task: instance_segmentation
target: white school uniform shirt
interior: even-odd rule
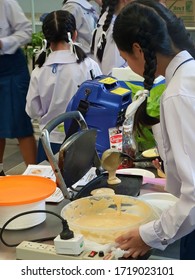
[[[105,46],[103,55],[102,62],[99,61],[97,55],[98,44],[99,44],[103,30],[103,26],[106,19],[107,14],[107,10],[101,17],[98,23],[98,25],[95,37],[94,48],[94,57],[93,57],[97,62],[99,65],[101,69],[103,74],[108,75],[112,74],[112,69],[116,67],[118,68],[127,66],[127,64],[123,58],[121,57],[118,49],[113,39],[112,32],[113,34],[113,28],[116,17],[116,15],[113,15],[113,17],[109,27],[107,31],[106,32],[106,37],[107,41]]]
[[[13,0],[0,0],[0,40],[2,43],[2,49],[0,49],[0,55],[5,54],[14,54],[19,47],[24,45],[31,41],[32,29],[32,25],[28,19],[27,19],[17,1]]]
[[[161,127],[160,123],[158,123],[152,126],[152,132],[155,140],[157,151],[158,149],[158,153],[163,161],[164,157],[165,158],[163,145],[163,141]]]
[[[97,3],[95,2],[97,1],[89,1],[89,2],[93,7],[97,13],[99,16],[101,12],[101,6]]]
[[[195,60],[182,63],[193,57],[186,51],[182,51],[173,58],[166,70],[165,78],[167,87],[161,98],[160,117],[160,121],[163,141],[164,155],[163,159],[166,175],[166,187],[167,191],[179,198],[175,205],[163,212],[159,220],[153,221],[147,224],[140,226],[140,234],[145,243],[154,248],[164,249],[170,244],[191,232],[195,229],[195,151],[194,147],[195,143],[195,124],[194,120],[195,116]]]
[[[76,22],[76,26],[78,34],[77,38],[77,42],[82,44],[81,45],[82,50],[83,49],[86,54],[90,54],[90,49],[92,38],[93,31],[96,27],[97,22],[98,18],[98,14],[97,13],[93,7],[88,1],[84,0],[69,0],[63,5],[62,9],[67,11],[74,15]]]
[[[51,53],[42,67],[36,67],[32,72],[29,88],[27,95],[26,112],[33,119],[39,119],[40,131],[52,119],[65,112],[68,104],[77,91],[80,84],[87,80],[91,79],[90,70],[92,69],[95,76],[101,75],[101,71],[97,63],[90,58],[86,58],[81,64],[77,64],[75,54],[73,54],[68,50],[64,50],[60,51],[56,51]],[[53,143],[61,143],[64,139],[64,133],[59,131],[57,128],[50,135],[50,141]]]

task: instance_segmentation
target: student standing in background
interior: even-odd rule
[[[159,75],[165,76],[166,82],[166,89],[161,98],[160,117],[160,123],[162,134],[164,156],[163,160],[166,174],[166,190],[177,197],[178,201],[171,207],[167,210],[162,212],[160,218],[130,231],[118,237],[116,241],[119,245],[121,249],[128,251],[126,257],[131,256],[134,258],[144,254],[152,248],[163,250],[170,244],[181,238],[180,253],[180,259],[191,260],[195,260],[195,192],[194,173],[195,167],[194,136],[195,138],[193,117],[195,114],[195,101],[194,97],[195,79],[195,47],[190,41],[187,33],[181,20],[162,5],[158,4],[159,8],[145,6],[143,2],[136,1],[131,3],[121,11],[115,22],[113,32],[113,36],[122,56],[133,70],[144,77],[144,88],[149,91],[153,84],[154,79]],[[134,128],[139,129],[141,125],[151,125],[158,121],[149,117],[146,110],[147,100],[147,96],[145,100],[136,111]],[[164,11],[160,12],[164,7]]]
[[[166,0],[155,0],[158,2],[165,6],[166,6]]]
[[[102,7],[100,17],[98,21],[97,28],[94,32],[91,47],[91,51],[94,56],[94,58],[98,63],[104,75],[109,75],[112,73],[112,69],[115,68],[126,67],[127,65],[124,59],[120,55],[118,50],[112,37],[112,33],[114,22],[121,9],[126,5],[133,0],[102,0]],[[153,0],[164,4],[166,0]]]
[[[102,74],[98,64],[86,55],[76,42],[77,34],[75,17],[67,11],[61,10],[50,12],[44,19],[42,28],[44,36],[46,40],[45,47],[36,61],[37,66],[32,72],[30,84],[27,96],[27,101],[26,110],[29,116],[33,119],[39,119],[40,131],[50,121],[59,115],[66,112],[67,105],[78,89],[78,86],[86,80],[91,79],[90,71],[93,71],[95,77]],[[51,145],[54,153],[57,153],[65,137],[64,133],[57,127],[50,135]],[[45,160],[46,156],[44,152],[40,140],[39,142],[38,162]],[[46,60],[46,52],[49,47],[52,51]]]
[[[90,54],[90,49],[92,38],[93,31],[96,27],[97,21],[99,16],[89,1],[85,0],[64,0],[63,3],[62,10],[64,10],[68,11],[73,14],[76,20],[76,28],[78,33],[77,40],[78,42],[82,44],[82,48],[86,54]]]
[[[102,0],[102,8],[100,18],[98,22],[97,28],[94,32],[91,49],[95,59],[98,63],[103,73],[103,74],[107,75],[111,74],[113,67],[123,67],[127,66],[125,61],[120,55],[116,45],[112,37],[113,26],[115,21],[116,17],[122,8],[127,4],[133,0]]]
[[[100,15],[102,3],[102,0],[95,0],[93,1],[89,1],[92,6],[93,6],[96,11],[98,15]]]
[[[3,158],[6,142],[6,138],[17,138],[19,142],[19,146],[23,157],[26,164],[34,164],[36,160],[36,142],[33,133],[33,129],[31,121],[29,117],[25,112],[26,98],[30,77],[26,59],[20,47],[31,41],[31,37],[32,31],[31,24],[24,14],[21,8],[15,0],[0,0],[0,174],[4,175],[3,168]]]

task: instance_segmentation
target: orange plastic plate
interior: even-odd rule
[[[5,206],[27,204],[32,203],[43,200],[44,199],[50,196],[56,189],[56,183],[50,179],[38,176],[30,175],[12,175],[14,176],[9,176],[1,177],[0,182],[0,206]]]

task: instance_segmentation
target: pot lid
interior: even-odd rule
[[[2,177],[0,179],[0,206],[9,206],[25,204],[33,203],[39,201],[40,201],[48,197],[55,191],[56,187],[56,183],[50,179],[38,176],[30,175],[10,175],[12,176],[8,176]]]

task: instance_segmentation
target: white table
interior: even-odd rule
[[[30,229],[20,230],[16,231],[12,230],[6,230],[3,237],[8,244],[14,244],[22,242],[24,240],[32,240],[50,236],[56,236],[62,231],[61,225],[61,221],[57,217],[48,214],[46,220],[41,224]],[[155,250],[150,259],[179,259],[179,242],[175,242],[175,243],[167,247],[166,251]],[[16,251],[15,247],[6,247],[0,240],[0,260],[14,260],[16,257]],[[155,192],[163,192],[163,187],[149,184],[144,184],[140,190],[140,194]],[[66,199],[58,204],[52,204],[46,203],[46,209],[54,212],[60,214],[61,209],[70,201]],[[7,174],[12,175],[18,174],[22,174],[25,169],[25,165],[22,163],[8,171]],[[47,163],[48,162],[44,162],[43,164]]]

